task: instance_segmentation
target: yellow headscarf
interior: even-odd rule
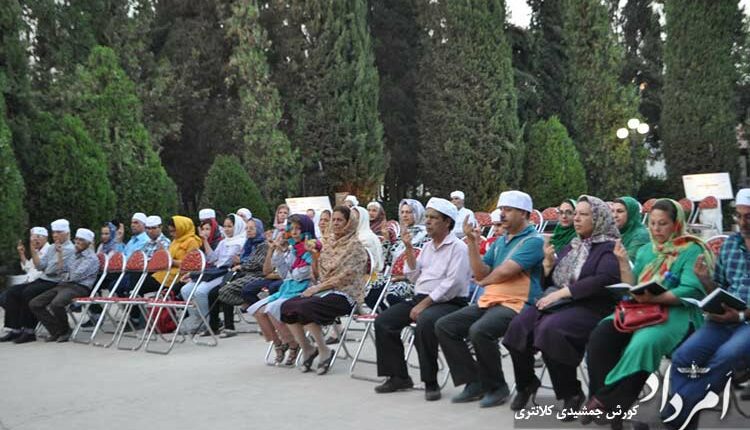
[[[175,215],[172,218],[176,231],[174,240],[170,243],[169,252],[173,260],[181,261],[190,251],[201,248],[202,242],[201,238],[195,234],[195,227],[193,221],[189,218],[183,216]],[[169,273],[169,278],[166,284],[167,286],[179,272],[179,268],[173,267]],[[154,279],[161,283],[168,273],[164,272],[158,272],[153,275]]]

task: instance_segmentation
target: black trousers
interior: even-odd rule
[[[636,401],[650,373],[643,371],[637,372],[622,379],[611,385],[605,385],[606,376],[617,364],[621,358],[624,351],[632,337],[632,333],[622,333],[614,329],[614,325],[610,320],[599,324],[592,333],[587,348],[587,360],[589,379],[589,397],[594,396],[609,410],[614,410],[618,405],[624,410],[630,408]]]
[[[502,369],[501,356],[498,341],[505,333],[512,320],[517,314],[514,310],[503,306],[496,306],[484,309],[480,308],[476,305],[470,305],[441,318],[436,325],[436,334],[450,368],[453,381],[456,386],[480,381],[483,391],[488,392],[494,391],[506,384]],[[471,354],[466,339],[470,340],[474,348],[476,359]]]
[[[220,324],[219,313],[223,310],[224,320],[224,328],[230,330],[235,330],[234,321],[234,305],[224,303],[219,300],[219,290],[225,284],[222,284],[209,291],[208,300],[210,309],[209,314],[209,323],[213,331],[218,330]]]
[[[42,323],[51,335],[56,336],[62,335],[71,331],[68,321],[68,316],[65,308],[76,298],[79,297],[89,296],[91,290],[85,286],[77,284],[68,284],[62,283],[38,295],[29,302],[29,307],[33,313]]]
[[[398,303],[390,307],[380,314],[374,322],[377,357],[378,376],[408,378],[408,370],[404,355],[404,345],[401,339],[401,333],[403,329],[411,324],[410,311],[427,295],[417,295],[414,299]],[[436,303],[430,306],[417,317],[414,343],[418,353],[421,380],[426,383],[436,383],[438,370],[438,341],[435,331],[435,324],[438,319],[465,306],[467,301],[465,297],[460,297],[444,303]]]
[[[577,366],[573,366],[556,361],[553,357],[543,353],[543,359],[547,367],[555,394],[557,399],[569,399],[582,391],[580,382],[577,378]],[[530,348],[523,351],[519,351],[509,348],[513,364],[515,378],[518,389],[523,389],[529,387],[537,378],[535,373],[534,364],[534,351]]]
[[[36,318],[29,308],[29,302],[38,295],[55,287],[57,282],[48,281],[40,279],[33,282],[26,284],[15,285],[7,289],[5,308],[5,327],[13,329],[19,329],[23,328],[30,329],[34,329],[38,322]]]

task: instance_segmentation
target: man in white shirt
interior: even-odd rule
[[[469,264],[467,245],[452,233],[457,214],[457,208],[445,199],[433,198],[427,203],[426,220],[426,229],[432,240],[426,243],[417,258],[408,230],[402,230],[400,239],[404,242],[406,259],[403,272],[415,285],[415,297],[392,306],[378,316],[375,323],[378,375],[387,377],[386,382],[374,388],[377,393],[388,393],[413,387],[404,357],[404,347],[401,337],[401,331],[416,321],[414,344],[419,356],[421,378],[425,385],[425,399],[429,401],[438,400],[441,396],[437,378],[438,341],[435,332],[435,322],[440,318],[466,305],[471,272]]]
[[[464,221],[468,216],[469,225],[476,225],[476,220],[473,211],[465,207],[465,196],[463,192],[457,190],[450,193],[451,201],[456,207],[458,211],[457,213],[456,222],[452,232],[461,240],[464,236],[463,227]]]

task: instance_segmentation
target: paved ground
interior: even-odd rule
[[[0,430],[85,429],[89,428],[126,429],[187,429],[236,428],[308,429],[312,427],[334,429],[356,428],[361,429],[494,429],[514,427],[513,415],[507,405],[481,411],[476,404],[452,405],[448,399],[457,392],[450,382],[443,392],[443,400],[426,403],[420,390],[384,395],[373,394],[373,383],[348,378],[348,360],[338,362],[330,375],[302,374],[294,369],[270,367],[262,364],[266,345],[258,334],[247,334],[222,340],[217,348],[208,348],[187,344],[179,345],[167,356],[100,348],[77,344],[47,344],[40,342],[22,345],[0,344],[0,357],[4,371],[0,379]],[[563,427],[554,421],[538,422],[545,428]],[[505,366],[508,379],[513,378],[509,362]],[[374,368],[364,364],[361,371],[374,373]]]

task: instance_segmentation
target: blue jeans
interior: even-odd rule
[[[750,367],[750,325],[744,323],[740,324],[722,324],[711,321],[707,321],[704,325],[683,343],[672,355],[672,366],[670,374],[671,386],[671,394],[679,394],[683,400],[683,406],[680,416],[676,421],[681,422],[686,418],[697,402],[705,397],[707,390],[711,390],[720,396],[727,381],[729,372]],[[711,369],[708,373],[694,379],[690,378],[686,373],[679,372],[678,368],[689,368],[694,361],[698,367]]]

